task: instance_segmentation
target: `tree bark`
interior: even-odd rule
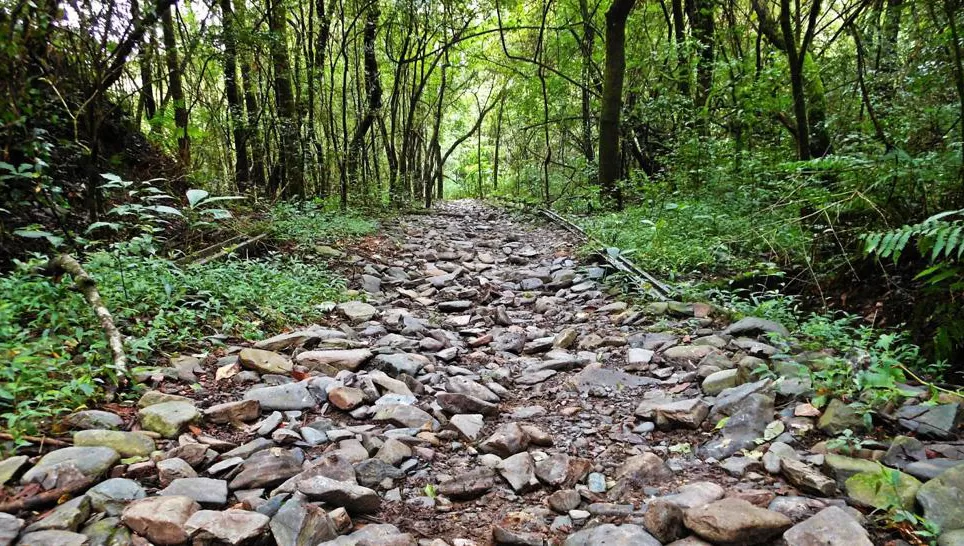
[[[248,156],[244,107],[239,91],[237,80],[237,20],[233,12],[231,0],[220,0],[224,47],[223,62],[225,90],[232,124],[235,154],[235,174],[238,191],[243,193],[247,191],[250,179],[250,165]]]
[[[688,98],[690,94],[690,74],[688,57],[686,53],[685,36],[685,30],[683,0],[672,0],[671,4],[673,23],[674,40],[677,51],[678,66],[677,67],[678,89],[681,95]]]
[[[188,112],[181,77],[181,68],[178,60],[174,21],[172,12],[174,8],[170,6],[162,13],[162,29],[165,52],[166,67],[168,72],[169,88],[170,96],[174,106],[174,114],[177,137],[178,161],[181,168],[185,173],[189,171],[191,163],[190,138],[188,132]]]
[[[268,19],[271,35],[270,46],[272,62],[274,70],[274,89],[280,127],[281,147],[280,154],[282,162],[283,192],[286,197],[303,197],[305,193],[303,167],[301,163],[301,149],[298,112],[293,91],[288,51],[286,11],[282,0],[270,0]]]
[[[152,61],[150,47],[150,40],[145,40],[138,47],[137,59],[141,82],[140,93],[140,108],[149,124],[156,114],[157,106],[153,88]],[[131,17],[136,20],[141,18],[139,0],[131,0]]]
[[[364,78],[367,106],[364,116],[357,126],[349,145],[349,155],[347,164],[348,178],[344,176],[340,194],[340,205],[343,211],[347,208],[348,200],[348,188],[346,183],[349,178],[358,183],[358,162],[365,137],[375,121],[380,114],[382,106],[382,92],[375,48],[375,43],[377,35],[377,27],[380,14],[378,1],[376,0],[369,4],[363,35]]]
[[[593,61],[592,57],[595,41],[595,30],[592,19],[592,14],[589,9],[587,0],[580,0],[579,4],[582,21],[583,31],[581,45],[583,61],[582,65],[583,81],[583,86],[580,90],[581,95],[582,139],[583,154],[586,160],[587,167],[593,164],[595,160],[595,147],[592,132],[592,110],[590,85],[593,80],[598,80],[593,74]],[[502,110],[500,106],[499,121],[501,129]],[[496,145],[498,151],[498,141]]]
[[[622,103],[622,91],[625,67],[625,29],[628,16],[636,0],[614,0],[606,15],[606,52],[599,134],[599,181],[602,201],[607,205],[621,208],[621,193],[617,185],[620,174],[620,119]]]
[[[689,0],[687,5],[689,13],[690,24],[694,40],[699,48],[697,64],[697,91],[695,101],[697,107],[703,108],[706,104],[712,84],[715,46],[714,40],[715,26],[715,0]]]

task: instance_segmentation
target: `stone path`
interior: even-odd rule
[[[841,546],[883,544],[886,537],[865,514],[898,502],[942,525],[941,545],[964,544],[964,445],[954,441],[960,422],[959,400],[928,407],[915,400],[899,409],[899,424],[915,436],[864,444],[852,457],[828,452],[823,433],[863,427],[847,405],[835,401],[822,413],[805,402],[811,388],[807,367],[819,361],[819,353],[803,353],[790,341],[774,341],[770,333],[792,338],[782,325],[753,318],[725,326],[711,305],[678,303],[635,306],[601,281],[606,271],[580,262],[564,231],[517,222],[503,212],[471,202],[445,204],[436,215],[405,217],[391,224],[377,244],[343,250],[353,286],[368,295],[334,308],[330,322],[203,358],[183,357],[139,375],[152,389],[141,398],[135,415],[85,410],[69,417],[75,446],[50,452],[38,460],[15,456],[0,462],[0,484],[35,495],[52,490],[67,492],[53,511],[0,514],[0,545],[210,544],[349,545],[704,545],[771,544]],[[880,460],[894,469],[882,489]]]

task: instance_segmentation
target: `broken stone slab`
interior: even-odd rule
[[[498,405],[484,401],[469,395],[458,393],[453,393],[441,392],[436,395],[436,400],[438,404],[442,409],[450,414],[473,414],[492,415],[498,412]]]
[[[847,511],[835,506],[825,508],[815,515],[791,528],[784,533],[783,538],[788,545],[799,546],[872,546],[873,542],[869,539],[868,532]]]
[[[918,405],[904,406],[898,410],[898,423],[906,429],[915,432],[921,436],[940,439],[950,439],[955,437],[961,421],[961,404],[953,403],[952,404],[928,405]]]
[[[190,536],[184,526],[192,515],[200,509],[198,503],[188,497],[178,496],[157,496],[134,501],[122,512],[121,521],[132,530],[159,546],[164,546],[184,544],[189,540]]]
[[[200,418],[200,414],[197,409],[192,403],[177,401],[171,401],[148,406],[139,410],[138,415],[141,425],[145,429],[159,434],[165,438],[177,438],[186,427]]]
[[[70,466],[84,476],[95,479],[103,474],[121,459],[121,455],[115,450],[108,447],[68,447],[53,451],[42,457],[35,466],[27,471],[20,480],[23,484],[44,482],[49,475],[56,474],[59,469]]]
[[[373,305],[358,301],[348,301],[337,305],[337,310],[350,321],[354,324],[362,323],[371,319],[378,314],[378,310]]]
[[[697,429],[709,414],[709,407],[700,397],[691,399],[675,401],[658,404],[654,407],[656,419],[656,425],[662,429],[671,429],[679,427]]]
[[[792,526],[792,521],[782,514],[757,507],[744,500],[735,498],[727,498],[696,508],[687,509],[684,513],[685,526],[701,537],[715,544],[726,546],[767,544]]]
[[[564,546],[595,546],[599,545],[616,546],[659,546],[661,542],[648,533],[642,526],[631,524],[618,525],[607,523],[582,530],[569,536],[564,543]]]
[[[202,505],[213,506],[222,506],[227,503],[228,491],[228,482],[223,480],[200,477],[175,479],[165,488],[156,494],[164,496],[185,496],[191,498]]]
[[[280,334],[257,342],[252,346],[257,349],[261,349],[271,351],[281,351],[296,347],[300,347],[307,344],[311,341],[333,339],[344,339],[347,337],[345,333],[340,331],[318,327],[310,327],[310,328],[287,333]]]
[[[378,406],[373,421],[388,422],[398,426],[417,429],[428,428],[436,428],[436,422],[434,418],[424,411],[414,406],[398,404],[392,405]]]
[[[332,350],[315,350],[302,352],[295,357],[297,363],[311,370],[316,370],[331,376],[335,375],[341,370],[356,371],[374,355],[369,349],[334,349]]]
[[[469,500],[481,496],[498,484],[499,477],[494,469],[483,467],[460,475],[453,479],[439,484],[437,490],[439,494],[454,500]]]
[[[269,517],[258,512],[236,509],[228,509],[223,511],[205,510],[200,510],[194,513],[184,524],[185,531],[191,536],[195,544],[203,544],[207,543],[237,546],[250,543],[265,535],[270,521]]]
[[[916,499],[923,509],[925,517],[945,530],[956,529],[964,529],[964,465],[957,465],[923,484],[916,492]]]
[[[803,462],[792,459],[785,459],[781,461],[781,467],[783,474],[790,483],[802,491],[827,497],[833,496],[837,491],[836,482],[824,475],[817,469]]]
[[[298,491],[311,499],[318,500],[336,506],[340,506],[353,513],[365,514],[377,512],[381,504],[381,499],[376,492],[368,488],[348,482],[334,480],[321,475],[317,475],[300,481],[296,485]]]
[[[116,451],[123,457],[145,457],[151,454],[155,448],[154,440],[146,434],[135,432],[128,432],[112,430],[101,430],[92,429],[75,432],[73,439],[75,447],[94,446],[109,447]]]
[[[322,542],[337,538],[338,533],[334,523],[326,511],[318,506],[307,502],[302,495],[298,494],[288,499],[271,519],[270,526],[272,537],[278,546],[314,546]]]
[[[217,424],[238,423],[253,421],[259,417],[261,412],[261,407],[258,401],[253,399],[228,402],[215,405],[203,410],[203,415],[206,421]]]
[[[722,333],[725,335],[737,336],[746,335],[755,335],[773,333],[785,338],[790,337],[790,332],[786,327],[779,323],[771,320],[754,317],[745,317],[727,327]]]
[[[238,356],[238,362],[245,368],[263,374],[274,374],[285,375],[290,373],[293,369],[293,365],[289,358],[278,353],[262,349],[250,348],[246,348],[241,350]]]
[[[315,406],[317,402],[310,392],[305,383],[299,382],[266,387],[254,388],[247,391],[244,395],[244,400],[257,400],[262,410],[273,411],[277,410],[284,411],[309,409]]]

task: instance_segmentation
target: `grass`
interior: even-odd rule
[[[372,233],[377,227],[377,223],[357,212],[337,212],[332,210],[330,205],[317,201],[285,202],[276,204],[270,211],[268,230],[275,240],[293,242],[302,247],[310,247],[317,244],[344,238],[356,238]]]
[[[272,253],[252,261],[230,258],[201,265],[179,265],[136,244],[114,246],[85,255],[82,260],[126,339],[126,349],[133,365],[165,363],[161,355],[189,348],[202,349],[211,343],[213,335],[256,340],[274,334],[284,328],[313,322],[326,313],[326,302],[344,300],[345,281],[316,259],[300,257],[302,248],[307,256],[314,246],[371,233],[377,224],[359,215],[328,212],[318,203],[276,205],[270,212],[267,228],[280,246],[293,243],[297,252]],[[110,354],[99,322],[69,277],[54,280],[38,271],[47,257],[35,256],[0,278],[0,362],[0,415],[5,429],[17,436],[36,433],[51,418],[96,403],[118,379],[110,365]]]
[[[685,279],[706,280],[714,277],[741,275],[753,271],[774,271],[802,246],[807,236],[793,219],[792,211],[784,209],[763,209],[750,188],[743,188],[728,192],[678,193],[647,199],[644,203],[627,208],[619,212],[580,217],[576,219],[586,231],[608,245],[616,247],[643,267],[670,280]]]

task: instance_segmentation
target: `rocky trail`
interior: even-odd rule
[[[533,225],[475,201],[443,204],[434,215],[402,217],[387,224],[382,235],[336,258],[362,297],[332,309],[329,322],[211,355],[175,358],[169,367],[138,371],[150,388],[133,408],[118,406],[72,414],[64,425],[75,431],[72,446],[0,461],[8,514],[0,514],[0,546],[174,544],[383,545],[733,545],[850,546],[915,543],[875,524],[872,511],[900,503],[942,527],[942,546],[964,545],[964,444],[958,441],[960,400],[925,406],[926,393],[895,410],[894,430],[906,436],[865,438],[859,448],[839,455],[824,442],[830,436],[864,427],[861,418],[839,400],[820,410],[807,403],[812,386],[804,367],[819,365],[820,352],[803,351],[782,325],[756,318],[729,324],[712,305],[675,303],[635,304],[604,281],[605,269],[579,261],[569,234],[548,225]]]

